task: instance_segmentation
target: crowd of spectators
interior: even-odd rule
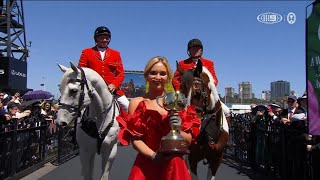
[[[253,122],[258,123],[262,120],[270,120],[274,123],[282,124],[288,127],[295,128],[304,128],[306,140],[311,142],[312,135],[307,134],[308,130],[307,129],[308,125],[307,112],[308,108],[307,107],[307,91],[302,96],[298,98],[293,95],[288,96],[286,103],[285,108],[276,103],[273,103],[267,106],[265,105],[258,105],[252,104],[251,106],[253,118]],[[307,144],[307,150],[309,151],[316,150],[320,150],[320,144],[314,144],[316,145]]]
[[[38,126],[45,124],[55,129],[56,129],[54,120],[59,106],[55,104],[50,101],[41,99],[31,100],[23,100],[19,92],[16,92],[13,96],[5,92],[0,90],[0,132],[5,131],[11,130],[6,127],[9,125],[15,123],[17,124],[19,128],[26,128]]]
[[[311,162],[307,157],[309,156],[313,158],[313,161],[319,161],[320,149],[320,140],[319,136],[313,136],[309,134],[308,127],[308,120],[307,95],[306,91],[302,96],[298,98],[293,95],[288,96],[285,103],[282,107],[280,104],[274,103],[267,105],[258,105],[252,104],[250,116],[251,122],[251,132],[250,136],[253,140],[250,145],[250,150],[254,157],[251,157],[251,161],[256,165],[267,166],[271,164],[279,166],[282,173],[285,173],[288,179],[304,179],[309,176],[306,175],[308,171],[307,164]],[[281,167],[284,156],[288,166],[285,172]],[[320,177],[317,171],[315,177]],[[280,132],[284,132],[282,137]]]

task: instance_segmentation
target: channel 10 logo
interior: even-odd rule
[[[268,12],[260,14],[257,16],[257,20],[262,23],[267,24],[273,24],[281,22],[283,18],[282,17],[280,14],[271,12]]]

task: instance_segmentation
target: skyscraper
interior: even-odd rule
[[[235,93],[235,89],[232,87],[226,87],[225,90],[225,95],[226,97],[230,97],[234,98]]]
[[[277,81],[271,82],[271,99],[274,100],[278,101],[282,99],[284,97],[289,95],[290,93],[290,82],[285,81],[281,80]]]
[[[240,83],[239,84],[239,97],[242,99],[252,99],[252,84],[249,82],[242,82]]]

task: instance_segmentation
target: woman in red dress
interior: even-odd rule
[[[190,106],[181,112],[168,116],[168,112],[157,104],[156,98],[165,94],[164,88],[166,83],[170,83],[173,75],[172,71],[166,58],[159,56],[155,56],[147,64],[144,71],[144,78],[149,84],[148,92],[142,97],[138,97],[131,100],[129,107],[129,116],[125,122],[126,123],[120,122],[123,126],[120,134],[119,139],[122,144],[130,138],[134,149],[138,151],[138,154],[135,161],[129,176],[129,180],[187,180],[191,179],[190,174],[184,161],[181,154],[174,154],[166,155],[157,153],[160,147],[160,142],[162,137],[167,135],[171,129],[170,124],[181,125],[181,133],[188,145],[199,133],[200,120],[196,116],[195,109]],[[159,98],[161,104],[163,104],[162,100]]]

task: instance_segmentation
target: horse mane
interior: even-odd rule
[[[209,70],[205,67],[203,65],[202,70],[202,72],[206,74],[208,76],[209,80],[208,86],[211,91],[210,98],[211,99],[210,103],[208,107],[208,110],[212,110],[214,107],[217,101],[218,102],[220,100],[217,89],[215,85],[215,82],[213,77]]]

